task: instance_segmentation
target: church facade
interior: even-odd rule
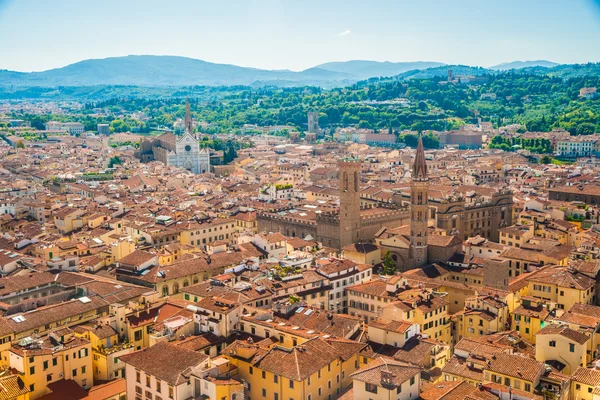
[[[195,174],[201,174],[210,172],[210,150],[207,148],[200,148],[200,141],[197,134],[193,134],[193,125],[190,112],[189,102],[187,102],[186,107],[185,130],[183,136],[177,136],[171,133],[167,133],[152,139],[145,139],[141,142],[138,157],[142,162],[159,161],[169,166],[179,167],[190,171]]]

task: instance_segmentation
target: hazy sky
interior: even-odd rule
[[[546,59],[563,63],[600,61],[600,0],[280,0],[0,0],[0,69],[36,71],[59,67],[85,59],[136,54],[177,55],[258,68],[302,70],[323,62],[362,59],[385,61],[413,61],[420,60],[488,66],[507,61]]]

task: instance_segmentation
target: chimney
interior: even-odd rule
[[[389,371],[383,370],[381,372],[381,382],[382,386],[390,386],[394,385],[393,381],[396,375]]]

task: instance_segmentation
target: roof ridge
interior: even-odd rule
[[[301,376],[299,364],[298,355],[298,351],[295,346],[294,349],[294,354],[295,362],[297,373],[298,378],[301,380]]]

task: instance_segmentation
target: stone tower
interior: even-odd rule
[[[190,99],[186,99],[186,114],[185,118],[184,129],[185,133],[189,133],[191,136],[193,133],[193,122],[191,116],[189,100]]]
[[[410,232],[410,257],[413,268],[421,267],[427,264],[428,237],[428,190],[429,182],[427,174],[427,168],[424,150],[423,146],[422,137],[419,137],[418,145],[412,169],[411,194],[411,200],[410,209],[411,213]]]
[[[361,161],[358,159],[346,158],[338,161],[339,175],[339,194],[340,198],[339,229],[340,229],[339,238],[340,248],[358,241],[360,233],[360,181]]]
[[[318,133],[319,129],[318,123],[319,113],[317,112],[309,112],[308,115],[308,132],[311,133]]]

